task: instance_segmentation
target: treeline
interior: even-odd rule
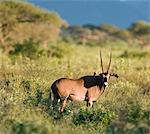
[[[103,24],[99,26],[90,25],[76,26],[69,26],[67,22],[66,22],[56,13],[43,10],[35,6],[28,3],[23,2],[9,1],[1,1],[0,4],[0,48],[4,53],[9,54],[22,54],[27,56],[32,57],[32,55],[49,55],[47,56],[55,55],[59,55],[58,52],[63,51],[66,46],[64,48],[49,44],[56,44],[57,41],[61,42],[78,44],[85,45],[98,45],[107,43],[109,41],[114,41],[121,40],[126,42],[129,44],[138,44],[142,46],[146,46],[150,45],[150,37],[149,39],[150,31],[150,23],[142,21],[136,22],[132,24],[129,28],[125,29],[121,29],[117,27],[107,24]]]
[[[91,45],[96,43],[96,44],[101,42],[111,41],[122,40],[130,44],[137,43],[135,44],[144,45],[150,45],[150,23],[148,23],[143,21],[140,21],[133,23],[129,28],[125,29],[121,29],[112,25],[107,24],[103,24],[99,26],[90,25],[76,26],[70,26],[66,28],[63,29],[62,33],[62,37],[67,41],[72,41],[78,43],[80,43],[84,45],[87,44]]]

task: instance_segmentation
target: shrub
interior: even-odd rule
[[[39,89],[37,89],[34,96],[28,96],[28,97],[24,102],[24,103],[29,105],[32,106],[37,106],[44,101],[43,94],[43,92]]]
[[[44,126],[40,127],[42,126],[37,126],[34,124],[27,122],[15,122],[14,124],[13,122],[12,129],[12,133],[17,134],[36,134],[34,133],[43,134],[48,134],[48,132],[47,128],[43,127]]]
[[[40,46],[39,42],[36,42],[31,39],[27,40],[26,40],[22,43],[17,43],[14,45],[14,49],[10,52],[10,55],[16,56],[21,55],[24,57],[27,57],[32,59],[37,58],[41,53],[42,55],[43,50],[44,49],[40,48]]]
[[[130,26],[129,30],[135,34],[136,35],[140,35],[149,34],[150,32],[150,23],[148,23],[143,21],[139,21],[134,23]]]
[[[100,110],[92,110],[88,111],[90,110],[86,111],[81,109],[78,113],[74,115],[73,119],[73,123],[76,125],[87,125],[91,124],[92,126],[95,125],[99,125],[97,124],[102,123],[104,125],[108,125],[113,117],[114,117],[114,113],[112,112],[104,112]]]
[[[118,119],[117,119],[109,125],[107,129],[106,128],[106,133],[111,134],[117,133],[118,134],[126,133],[127,134],[149,134],[150,128],[149,130],[150,120],[150,111],[148,110],[143,110],[140,105],[136,104],[131,104],[128,108],[128,109],[120,111],[120,114],[118,115]]]

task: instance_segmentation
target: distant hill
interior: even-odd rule
[[[113,41],[122,40],[128,43],[129,44],[140,44],[141,46],[150,45],[150,23],[148,23],[144,21],[137,21],[139,22],[135,22],[127,29],[122,29],[112,25],[108,24],[103,24],[99,26],[91,25],[91,24],[80,26],[82,25],[78,25],[70,26],[68,27],[63,29],[61,34],[65,41],[73,41],[80,44],[93,44],[104,43],[108,41]]]

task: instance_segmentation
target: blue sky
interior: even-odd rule
[[[58,14],[70,24],[72,25],[76,25],[81,24],[81,25],[86,24],[90,24],[99,25],[105,23],[106,23],[118,26],[124,28],[129,27],[129,25],[136,21],[143,20],[147,21],[148,23],[150,20],[150,0],[27,0],[27,1],[36,5],[40,7],[48,10],[57,12]]]

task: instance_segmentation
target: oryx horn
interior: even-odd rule
[[[103,66],[103,64],[101,51],[100,49],[100,57],[101,65],[102,73],[104,73]]]
[[[112,55],[112,52],[110,52],[110,57],[109,64],[107,69],[107,73],[108,73],[110,68]]]

